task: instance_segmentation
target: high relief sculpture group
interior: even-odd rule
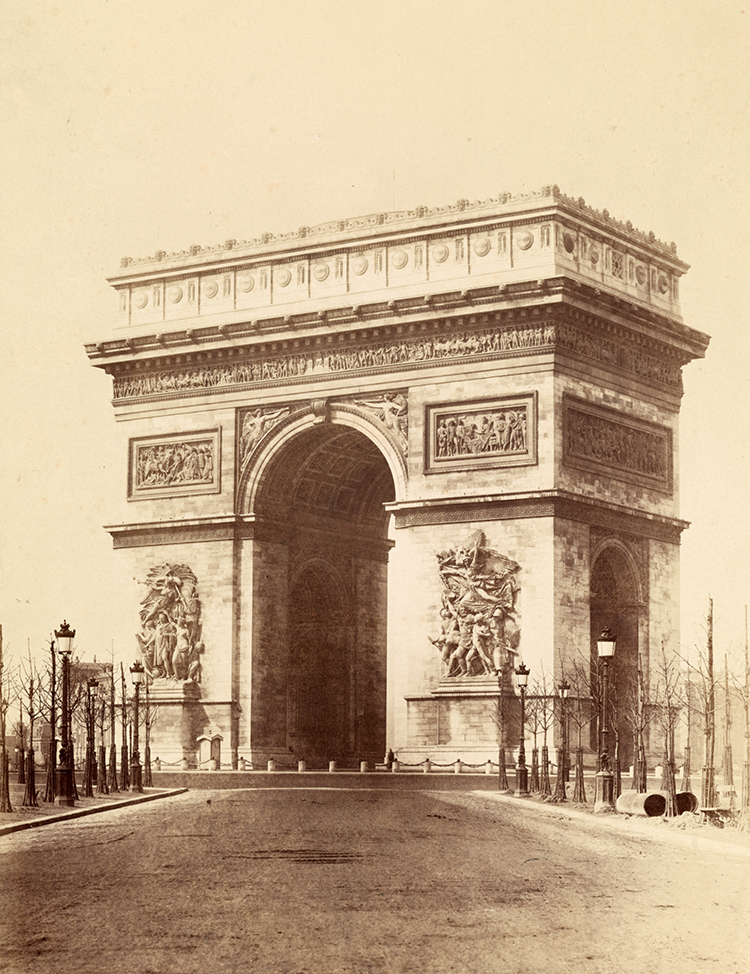
[[[443,587],[440,614],[442,626],[439,636],[431,640],[439,651],[444,665],[443,676],[447,678],[497,676],[517,652],[520,638],[516,604],[519,590],[516,575],[522,566],[488,546],[483,532],[477,531],[467,546],[437,553],[438,569]]]
[[[142,630],[136,637],[140,646],[144,667],[152,680],[201,683],[203,644],[200,640],[200,603],[198,598],[196,577],[188,566],[164,564],[151,569],[146,580],[149,590],[142,602],[140,614]]]

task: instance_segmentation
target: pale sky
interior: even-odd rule
[[[692,523],[682,545],[682,642],[687,648],[699,637],[709,594],[715,599],[717,651],[742,652],[745,606],[750,600],[750,530],[747,513],[750,401],[748,325],[742,296],[747,279],[750,134],[749,15],[741,2],[612,2],[361,0],[108,3],[103,0],[68,0],[60,4],[24,1],[4,5],[1,16],[2,247],[0,429],[0,621],[10,653],[40,652],[63,616],[77,629],[79,654],[134,658],[138,605],[125,604],[118,563],[102,525],[111,521],[124,469],[114,451],[110,379],[88,364],[82,343],[108,337],[115,315],[114,295],[104,279],[119,267],[120,259],[256,236],[345,217],[536,189],[549,184],[677,245],[678,255],[692,266],[680,289],[685,323],[712,336],[707,358],[686,367],[680,441],[681,516]]]

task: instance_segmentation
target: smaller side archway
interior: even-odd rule
[[[638,664],[643,649],[641,633],[647,606],[643,598],[643,586],[634,557],[628,547],[618,539],[609,539],[600,544],[594,556],[590,580],[590,615],[592,687],[598,686],[596,676],[599,664],[596,643],[597,638],[605,627],[618,636],[615,656],[609,668],[609,704],[610,746],[616,748],[621,768],[626,771],[634,760],[633,709],[636,705],[638,688]],[[599,727],[592,725],[591,748],[597,753]]]

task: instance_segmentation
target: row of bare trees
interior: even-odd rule
[[[48,666],[40,668],[29,654],[11,670],[4,659],[2,629],[0,625],[0,812],[12,812],[10,781],[10,755],[7,748],[8,730],[14,730],[18,748],[17,781],[24,785],[22,806],[36,807],[40,801],[55,802],[58,732],[63,718],[60,687],[61,677],[57,663],[54,641],[50,644]],[[84,797],[92,797],[94,784],[98,795],[127,790],[130,786],[130,762],[133,713],[123,666],[116,672],[114,661],[98,665],[74,660],[70,665],[68,708],[70,726],[79,730],[79,755],[84,757]],[[149,706],[148,688],[139,719],[145,727],[145,740],[143,784],[151,787],[150,735],[158,714],[157,708]],[[42,736],[36,732],[41,725],[48,734],[47,749],[43,757],[46,776],[43,791],[38,791],[36,775],[39,762],[34,746]],[[118,725],[121,733],[119,770],[116,737]],[[11,711],[19,713],[18,722],[9,726]],[[73,786],[78,794],[74,775]]]
[[[732,673],[725,653],[723,670],[717,670],[714,657],[713,602],[710,598],[704,644],[696,647],[689,656],[668,652],[663,644],[646,665],[639,655],[632,678],[618,680],[618,667],[611,671],[608,703],[611,729],[614,736],[613,772],[616,798],[622,791],[621,736],[624,729],[633,742],[632,789],[642,794],[647,791],[647,743],[659,742],[662,773],[660,788],[666,795],[666,815],[676,815],[678,757],[676,747],[681,733],[684,737],[680,791],[693,791],[692,735],[699,730],[704,738],[700,777],[700,807],[713,808],[718,801],[715,764],[718,727],[723,724],[723,784],[731,799],[734,786],[732,746],[732,695],[741,702],[745,726],[742,789],[739,803],[735,802],[741,827],[750,831],[750,658],[747,634],[747,609],[745,613],[744,672]],[[550,673],[541,672],[529,687],[526,706],[527,725],[533,740],[529,786],[531,791],[553,800],[566,800],[567,753],[575,752],[573,802],[585,802],[584,761],[586,737],[598,741],[602,711],[602,676],[599,659],[579,657],[567,663],[557,687]],[[505,761],[507,718],[503,697],[500,693],[495,718],[499,733],[500,789],[508,790]],[[550,742],[556,728],[558,745],[556,761],[558,779],[553,793],[550,780]],[[720,714],[717,704],[718,688],[724,705]],[[509,666],[501,681],[504,687],[510,679]]]

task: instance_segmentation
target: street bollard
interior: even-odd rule
[[[336,770],[336,762],[335,760],[333,761],[329,761],[329,772],[335,772]]]
[[[246,760],[243,756],[238,759],[238,770],[244,772],[246,769]]]
[[[431,761],[428,757],[424,762],[423,765],[423,773],[431,773]]]
[[[276,763],[274,759],[269,759],[267,763],[267,771],[270,772],[275,772],[276,770]]]
[[[454,769],[454,773],[457,774],[461,774],[462,772],[462,768],[463,766],[461,760],[457,759],[455,763]]]
[[[493,773],[492,768],[492,761],[488,759],[485,766],[485,773],[486,775],[490,775]]]
[[[298,772],[305,772],[306,770],[306,761],[304,760],[298,760],[297,765]]]
[[[186,758],[182,758],[180,762],[180,770],[183,771],[187,771],[189,768],[188,760]]]
[[[398,772],[400,767],[400,765],[398,759],[394,759],[392,764],[391,771],[394,772]]]
[[[368,763],[365,759],[360,762],[360,772],[365,774],[368,770]]]

